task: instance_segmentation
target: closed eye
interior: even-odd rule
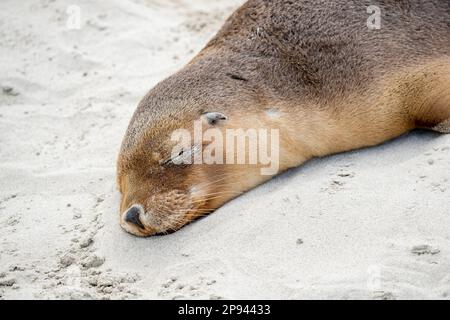
[[[201,151],[200,147],[197,145],[195,145],[191,147],[191,149],[186,150],[182,149],[179,153],[163,162],[162,163],[163,166],[172,165],[185,165],[192,164],[193,160],[193,155]]]
[[[168,164],[173,164],[174,160],[176,160],[176,158],[180,157],[184,154],[184,150],[181,150],[177,156],[175,157],[170,158],[166,160],[163,162],[162,163],[163,166],[170,165]]]

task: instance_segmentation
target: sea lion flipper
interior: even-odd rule
[[[428,129],[443,133],[450,133],[450,58],[446,58],[438,59],[418,67],[418,70],[411,71],[405,78],[408,80],[402,84],[402,88],[407,88],[403,93],[403,100],[409,109],[408,114],[411,115],[416,127]]]
[[[433,128],[433,130],[438,132],[446,134],[450,134],[450,118],[442,122]]]

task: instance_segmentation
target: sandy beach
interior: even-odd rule
[[[381,146],[311,161],[234,200],[211,215],[167,236],[142,239],[126,234],[119,226],[119,194],[116,188],[115,165],[123,135],[139,100],[153,86],[182,67],[206,44],[242,0],[126,0],[96,1],[34,0],[24,1],[2,0],[0,6],[0,299],[450,299],[450,136],[426,131],[417,131]],[[80,25],[74,25],[68,20],[74,8],[80,10]]]

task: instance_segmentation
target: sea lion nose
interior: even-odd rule
[[[133,224],[138,227],[142,229],[146,229],[145,228],[140,219],[140,215],[144,213],[142,207],[134,205],[129,209],[128,210],[125,214],[124,220],[129,223]]]

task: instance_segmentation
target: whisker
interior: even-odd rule
[[[219,179],[217,179],[213,181],[211,181],[205,184],[200,184],[196,187],[200,188],[203,188],[211,185],[224,180],[231,177],[237,176],[240,174],[236,173],[224,173],[226,174],[219,175]]]

